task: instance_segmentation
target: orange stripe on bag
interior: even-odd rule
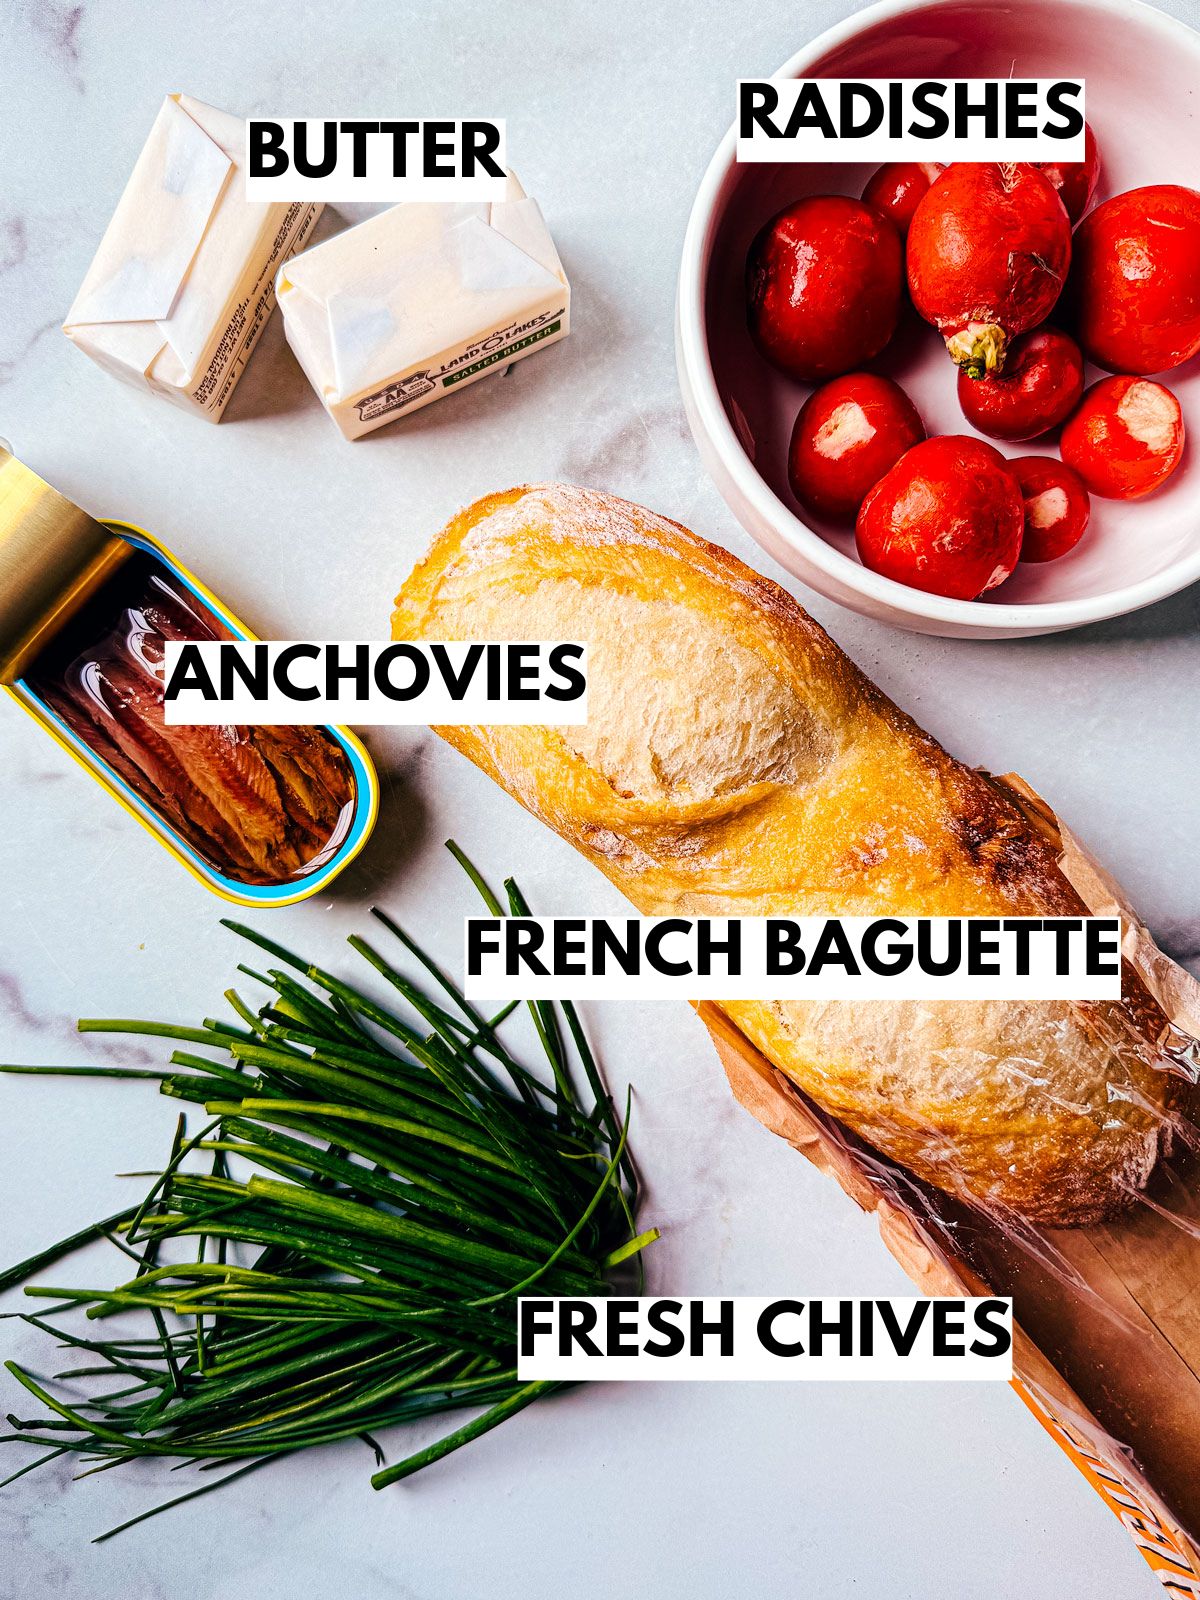
[[[1173,1596],[1200,1600],[1200,1570],[1180,1535],[1130,1484],[1111,1459],[1099,1456],[1085,1438],[1067,1422],[1053,1413],[1019,1378],[1012,1379],[1013,1389],[1123,1525],[1166,1591]]]

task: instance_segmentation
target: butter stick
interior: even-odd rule
[[[116,377],[218,421],[275,304],[274,277],[281,263],[309,237],[322,207],[312,203],[251,203],[245,198],[243,120],[182,94],[167,96],[64,325],[66,335],[101,367]]]
[[[569,330],[570,290],[557,253],[538,206],[510,173],[507,199],[492,203],[408,203],[397,205],[289,260],[277,275],[277,291],[289,343],[322,402],[345,437],[354,439],[408,414],[566,336]]]

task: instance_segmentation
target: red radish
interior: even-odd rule
[[[788,474],[793,492],[804,507],[829,519],[853,522],[864,496],[910,447],[926,437],[919,413],[902,389],[890,379],[866,373],[855,373],[832,380],[809,396],[797,418],[789,447]]]
[[[786,374],[805,382],[816,382],[850,371],[877,355],[892,337],[900,311],[903,287],[903,249],[898,233],[874,208],[846,196],[806,197],[782,211],[759,232],[748,254],[746,281],[749,331],[763,355]]]
[[[1176,185],[1155,185],[1127,191],[1101,204],[1084,220],[1077,233],[1071,288],[1079,340],[1087,357],[1111,371],[1140,374],[1168,370],[1200,352],[1200,192]]]
[[[975,428],[991,437],[1014,441],[1034,438],[1061,423],[1075,408],[1083,392],[1083,360],[1077,344],[1068,335],[1055,328],[1042,327],[1013,342],[1002,373],[976,379],[960,368],[958,376],[958,396],[964,416]]]
[[[1177,468],[1183,455],[1185,432],[1181,408],[1175,395],[1161,384],[1143,378],[1121,376],[1102,379],[1087,390],[1080,406],[1065,426],[1060,439],[1061,457],[1076,471],[1093,494],[1123,500],[1139,498],[1157,489]]]
[[[1087,489],[1072,468],[1052,457],[1030,456],[1009,461],[1008,465],[1020,488],[1024,505],[1024,530],[1020,554],[1021,562],[1041,563],[1057,559],[1075,547],[1086,530],[1090,516],[1090,501]]]
[[[1024,520],[1022,495],[1004,457],[991,446],[967,436],[942,436],[912,447],[866,496],[856,522],[856,541],[861,560],[871,570],[922,591],[970,601],[1004,581],[1017,565]]]
[[[1098,145],[1090,124],[1085,124],[1085,158],[1078,162],[1039,162],[1034,164],[1058,193],[1072,223],[1078,223],[1088,206],[1097,186],[1101,165]]]
[[[1003,369],[1010,339],[1042,322],[1052,309],[1065,282],[1071,258],[1071,228],[1061,200],[1046,178],[1029,164],[963,163],[950,166],[920,200],[907,237],[907,272],[911,296],[918,312],[942,333],[951,357],[975,378]]]
[[[940,163],[896,162],[882,165],[867,182],[862,195],[864,201],[874,206],[896,226],[902,236],[906,236],[917,206],[932,184],[946,168]]]

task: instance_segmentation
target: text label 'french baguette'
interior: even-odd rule
[[[544,999],[835,1000],[1115,1000],[1121,998],[1120,917],[656,917],[482,917],[465,919],[464,991],[470,1000]]]
[[[587,717],[587,645],[577,642],[336,642],[227,640],[165,643],[164,722],[168,725],[317,725],[329,722],[387,726],[468,725],[583,725]]]
[[[644,1297],[523,1297],[518,1300],[518,1376],[521,1381],[664,1380],[1010,1380],[1012,1375],[1012,1301],[1006,1298],[898,1297],[867,1299],[731,1297],[653,1298]]]
[[[783,78],[737,81],[736,156],[738,162],[833,162],[1080,161],[1085,155],[1085,81],[1081,80],[966,79],[848,80]]]

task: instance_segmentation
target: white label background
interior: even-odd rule
[[[559,1356],[557,1327],[538,1336],[536,1352],[528,1357],[518,1352],[519,1381],[769,1381],[773,1380],[1008,1381],[1012,1378],[1012,1302],[1007,1298],[886,1297],[903,1329],[918,1304],[929,1306],[910,1355],[902,1356],[896,1352],[876,1314],[873,1325],[875,1352],[872,1356],[832,1354],[837,1335],[825,1334],[826,1353],[820,1356],[772,1354],[757,1338],[757,1321],[765,1308],[791,1298],[810,1305],[819,1298],[825,1320],[834,1318],[843,1304],[854,1306],[855,1329],[861,1305],[879,1303],[834,1296],[758,1297],[612,1297],[616,1302],[638,1307],[640,1324],[648,1307],[670,1300],[681,1302],[684,1310],[671,1321],[686,1333],[689,1325],[688,1306],[699,1302],[707,1320],[715,1320],[723,1303],[733,1306],[733,1355],[721,1356],[718,1336],[708,1335],[704,1354],[591,1356],[577,1352]],[[973,1308],[987,1303],[1004,1305],[1004,1315],[992,1314],[1010,1332],[1009,1350],[1003,1355],[972,1354],[968,1348],[975,1338],[991,1344],[992,1333],[973,1324]],[[934,1305],[940,1302],[963,1312],[955,1324],[954,1343],[967,1347],[962,1355],[933,1355]],[[785,1344],[798,1340],[808,1349],[808,1317],[783,1312],[774,1321],[774,1333]],[[604,1298],[569,1297],[567,1304],[587,1303],[597,1308],[598,1324],[590,1336],[603,1349],[605,1308],[613,1302]],[[645,1326],[645,1337],[661,1343],[662,1335]],[[531,1304],[545,1306],[558,1301],[531,1298]]]
[[[207,700],[198,688],[184,688],[163,706],[166,726],[278,725],[309,726],[333,723],[366,726],[489,725],[502,726],[580,726],[587,721],[587,690],[573,700],[488,698],[487,689],[487,645],[466,693],[457,700],[450,696],[431,653],[435,644],[445,650],[452,669],[459,673],[472,642],[402,641],[405,648],[426,658],[430,666],[429,684],[419,696],[403,701],[391,699],[374,686],[366,697],[357,697],[352,683],[343,679],[337,698],[295,699],[274,688],[259,700],[244,683],[236,683],[231,698]],[[324,651],[340,651],[348,664],[358,641],[202,641],[194,645],[168,640],[165,645],[165,682],[170,680],[183,648],[196,649],[214,685],[219,685],[221,653],[236,652],[251,668],[257,649],[266,648],[270,663],[296,642]],[[495,641],[491,648],[505,649],[514,643],[535,649],[541,654],[526,665],[539,667],[539,675],[526,685],[563,682],[548,664],[549,652],[559,644],[576,641]],[[325,684],[323,659],[298,659],[288,676],[300,687]],[[587,646],[580,644],[581,654],[570,659],[569,666],[587,676]],[[393,647],[392,642],[364,641],[372,660]],[[396,668],[395,679],[403,685],[412,677],[411,669],[402,664]]]
[[[839,921],[856,953],[861,932],[872,923],[885,920],[902,924],[911,943],[918,921],[934,925],[932,948],[935,955],[946,949],[944,923],[963,922],[963,958],[966,962],[966,924],[996,918],[930,918],[802,917],[791,919],[743,918],[510,918],[468,917],[464,919],[464,990],[469,1001],[502,1003],[511,999],[634,1000],[923,1000],[961,1000],[1120,999],[1121,970],[1110,976],[1089,976],[1085,970],[1085,943],[1082,929],[1070,935],[1071,970],[1062,976],[1055,971],[1055,935],[1037,932],[1030,939],[1028,974],[1016,972],[1016,935],[996,932],[998,976],[971,976],[965,970],[938,977],[915,969],[885,976],[864,970],[856,977],[836,963],[825,964],[817,974],[767,975],[766,930],[769,920],[787,920],[799,925],[801,947],[810,960],[821,929],[828,922]],[[724,955],[714,954],[709,975],[663,973],[644,967],[638,974],[625,974],[609,956],[605,973],[580,976],[553,971],[552,931],[556,923],[611,924],[623,940],[627,923],[644,931],[675,920],[710,923],[717,938],[723,938],[730,922],[742,924],[740,971],[731,973]],[[530,972],[523,962],[518,975],[505,974],[503,937],[497,954],[484,955],[477,975],[466,964],[470,924],[535,923],[545,931],[546,941],[536,955],[551,970],[546,976]],[[671,962],[695,959],[696,941],[681,930],[668,931],[662,943],[662,955]],[[1115,945],[1120,949],[1119,917],[1062,919],[1098,923],[1115,930]],[[900,936],[886,931],[877,944],[882,955]],[[1044,920],[1013,917],[1002,919],[1011,924]]]
[[[839,119],[838,99],[841,82],[851,82],[880,92],[886,108],[890,82],[898,82],[905,88],[905,124],[914,117],[923,124],[927,114],[911,111],[911,92],[922,83],[945,83],[947,91],[936,104],[953,118],[953,83],[966,82],[970,87],[970,104],[981,104],[985,82],[1000,82],[1000,115],[1003,120],[1003,80],[935,80],[930,78],[905,80],[739,79],[735,112],[736,158],[739,163],[823,162],[834,163],[917,161],[950,163],[957,161],[984,162],[1082,161],[1086,152],[1084,131],[1064,140],[1038,135],[1027,138],[986,138],[980,116],[969,119],[967,137],[956,138],[950,133],[935,139],[922,139],[907,133],[892,138],[886,130],[887,115],[879,131],[860,137],[826,138],[819,128],[805,127],[793,138],[772,138],[756,126],[751,136],[741,137],[740,84],[772,83],[780,98],[769,118],[773,126],[783,129],[805,83],[816,84],[836,129]],[[1055,83],[1084,83],[1067,79],[1045,80],[1018,80],[1037,87],[1036,111],[1028,109],[1023,120],[1039,128],[1045,120],[1061,121],[1061,114],[1045,111],[1045,92]],[[1068,104],[1085,116],[1085,89]],[[864,114],[861,101],[855,111],[856,121]]]
[[[247,200],[257,202],[489,202],[504,201],[509,183],[505,170],[497,178],[478,168],[472,177],[421,175],[423,136],[419,129],[405,140],[408,174],[400,178],[394,174],[392,135],[374,132],[366,137],[366,173],[360,177],[353,176],[352,136],[339,133],[337,140],[338,161],[333,172],[323,177],[307,177],[296,171],[294,128],[301,123],[307,127],[307,150],[311,157],[324,150],[324,123],[347,121],[379,121],[442,122],[454,127],[453,157],[439,156],[439,163],[449,159],[460,163],[462,118],[310,118],[258,117],[246,120],[244,139],[244,165]],[[276,176],[254,176],[250,174],[249,142],[251,123],[277,123],[286,130],[282,148],[290,158],[286,172]],[[506,124],[503,118],[478,117],[467,121],[485,122],[499,130],[500,142],[490,159],[506,170]],[[442,143],[449,137],[443,133],[438,142]]]

